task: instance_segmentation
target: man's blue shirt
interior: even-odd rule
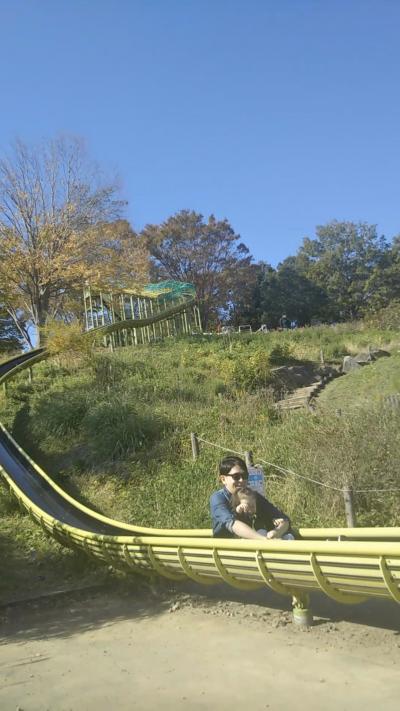
[[[218,537],[234,537],[232,530],[232,526],[236,518],[230,508],[231,495],[225,487],[213,493],[210,498],[210,508],[213,532],[213,536]]]
[[[225,487],[211,494],[210,501],[210,510],[212,522],[213,536],[218,537],[230,538],[235,536],[232,530],[233,524],[238,517],[231,510],[230,505],[231,495]],[[263,528],[270,530],[274,528],[274,519],[282,519],[290,521],[288,517],[264,497],[255,491],[257,504],[255,526],[256,530]]]

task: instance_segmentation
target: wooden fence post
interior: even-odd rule
[[[245,460],[247,468],[252,467],[253,465],[253,455],[252,451],[246,451],[245,454]]]
[[[350,485],[346,484],[346,485],[343,489],[343,493],[345,509],[346,520],[347,526],[351,528],[356,527],[356,517],[354,509],[354,501],[353,490]]]
[[[191,433],[191,442],[192,450],[193,460],[195,460],[199,457],[200,451],[199,442],[196,433]]]

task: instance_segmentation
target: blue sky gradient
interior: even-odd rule
[[[120,175],[123,195],[129,202],[127,216],[135,228],[163,221],[176,211],[186,208],[228,219],[255,257],[274,264],[297,251],[304,236],[314,236],[315,226],[333,219],[371,222],[389,239],[399,233],[400,134],[399,57],[400,3],[395,0],[318,0],[115,0],[0,0],[1,43],[0,48],[0,151],[16,136],[30,142],[67,132],[85,137],[90,154],[110,173]]]

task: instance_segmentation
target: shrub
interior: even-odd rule
[[[60,354],[73,353],[79,355],[87,355],[92,348],[92,344],[89,338],[82,332],[82,328],[78,322],[73,322],[69,324],[58,320],[50,320],[42,330],[45,344],[51,354]]]
[[[86,414],[82,424],[89,442],[93,461],[106,461],[119,459],[124,456],[135,453],[146,445],[159,437],[165,428],[165,424],[159,416],[144,411],[143,406],[135,407],[129,399],[120,393],[113,395],[110,399],[97,402],[92,405]]]
[[[391,330],[398,331],[400,330],[400,301],[396,300],[386,307],[376,311],[375,313],[367,315],[365,319],[365,324],[374,327]]]
[[[128,375],[129,371],[128,365],[120,359],[105,353],[97,353],[92,355],[88,361],[89,366],[94,376],[96,386],[102,389],[105,389],[118,384]]]
[[[271,364],[283,364],[293,359],[294,351],[293,345],[287,341],[282,341],[281,343],[277,343],[271,350],[269,354],[269,359]]]
[[[55,386],[50,392],[36,394],[32,399],[31,410],[33,434],[39,439],[52,435],[56,437],[73,435],[79,432],[84,417],[88,407],[88,393],[87,384],[80,380],[69,381],[69,387],[64,389],[62,385]]]

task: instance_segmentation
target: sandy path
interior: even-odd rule
[[[400,689],[400,638],[397,619],[383,626],[365,625],[350,621],[330,621],[320,617],[311,632],[293,627],[289,613],[252,600],[245,605],[241,599],[226,601],[222,595],[209,599],[196,594],[173,593],[132,595],[98,593],[90,597],[8,609],[3,621],[3,635],[0,647],[0,707],[2,711],[70,711],[105,711],[115,707],[120,710],[229,709],[238,702],[252,709],[340,711],[398,710]],[[389,603],[389,620],[395,609]]]

